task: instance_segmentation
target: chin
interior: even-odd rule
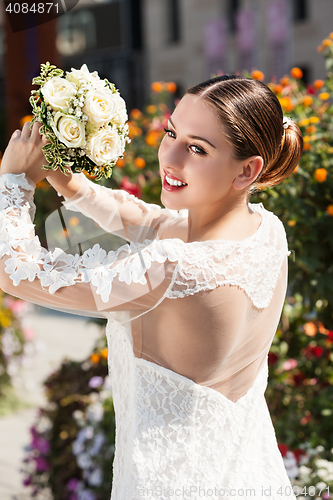
[[[163,191],[162,190],[161,197],[161,202],[165,208],[169,209],[170,210],[180,210],[187,209],[189,208],[183,204],[181,199],[175,200],[177,199],[171,200],[170,197],[164,195]]]

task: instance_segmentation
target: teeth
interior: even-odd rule
[[[181,185],[185,186],[187,184],[180,181],[179,181],[172,179],[167,176],[165,177],[168,184],[174,186],[183,186]]]

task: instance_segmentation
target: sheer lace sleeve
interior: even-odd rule
[[[0,208],[1,226],[0,247],[1,269],[1,289],[25,299],[56,308],[94,313],[122,309],[149,309],[157,303],[171,282],[177,256],[174,244],[161,246],[161,242],[154,240],[122,245],[118,250],[107,252],[97,244],[80,255],[67,254],[57,247],[54,251],[48,251],[41,246],[38,238],[35,234],[31,219],[35,211],[33,200],[34,184],[23,174],[19,175],[5,174],[0,177],[1,204]]]
[[[166,209],[162,209],[159,205],[148,204],[123,190],[115,190],[99,185],[95,184],[87,179],[82,172],[81,174],[74,174],[80,181],[80,187],[76,195],[69,199],[65,199],[64,205],[67,209],[80,212],[86,216],[93,219],[104,229],[109,232],[117,232],[117,234],[122,234],[128,239],[138,240],[137,232],[134,228],[146,228],[157,232],[159,239],[168,238],[179,238],[185,241],[187,237],[187,219],[173,211]]]

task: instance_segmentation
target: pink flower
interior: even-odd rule
[[[287,371],[290,370],[294,369],[298,364],[298,361],[292,358],[291,358],[283,362],[282,366],[283,370]]]
[[[133,195],[137,197],[140,197],[141,193],[139,186],[130,182],[128,177],[124,176],[126,177],[123,177],[122,182],[120,186],[120,189],[127,191],[128,193]]]
[[[33,339],[35,336],[35,331],[31,328],[23,328],[23,332],[25,340],[29,341]]]

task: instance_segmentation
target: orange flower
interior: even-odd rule
[[[154,92],[159,93],[161,93],[163,90],[163,83],[158,81],[151,83],[151,88]]]
[[[136,159],[135,157],[134,163],[137,168],[141,169],[145,167],[146,165],[146,161],[141,157],[137,157]]]
[[[317,47],[317,52],[320,53],[323,51],[323,45],[322,44]]]
[[[20,126],[22,129],[23,125],[27,122],[29,122],[33,119],[33,115],[27,115],[23,117],[20,120]]]
[[[309,423],[312,417],[311,413],[308,411],[307,412],[306,410],[305,415],[300,421],[300,424],[303,425],[305,425]]]
[[[313,82],[313,86],[316,90],[320,90],[324,85],[324,81],[319,79],[318,79]]]
[[[303,73],[301,69],[297,67],[295,67],[291,69],[290,73],[292,77],[297,79],[301,79],[303,75]]]
[[[314,177],[317,181],[321,183],[322,182],[326,181],[327,175],[327,170],[324,168],[319,168],[315,170]]]
[[[321,114],[325,113],[328,107],[329,107],[329,103],[325,103],[318,109],[318,113]]]
[[[283,86],[279,84],[276,84],[274,87],[274,92],[277,93],[281,93],[283,89]]]
[[[318,329],[319,333],[326,335],[328,335],[328,331],[324,326],[322,322],[318,322],[317,325],[318,325]]]
[[[132,121],[130,121],[128,122],[129,130],[129,138],[132,139],[132,138],[140,136],[142,133],[142,129],[136,125],[136,123]]]
[[[279,100],[282,107],[285,111],[292,111],[294,108],[293,102],[292,102],[291,98],[287,96],[288,97],[283,97],[280,99]]]
[[[332,40],[328,39],[324,39],[326,40],[323,40],[322,44],[324,47],[328,47],[332,45],[333,41],[332,43]]]
[[[148,105],[146,109],[149,114],[153,114],[157,112],[157,106],[152,104],[153,105]]]
[[[151,146],[155,146],[157,143],[158,134],[154,131],[149,131],[147,135],[145,141],[147,145]]]
[[[310,137],[308,136],[304,136],[303,139],[304,143],[308,143],[310,141]]]
[[[333,204],[331,204],[327,206],[326,211],[330,216],[333,216]]]
[[[299,167],[299,165],[297,165],[293,171],[293,173],[296,173]]]
[[[137,120],[141,118],[142,116],[142,112],[138,109],[134,108],[130,113],[131,118],[135,120]]]
[[[119,158],[116,164],[116,166],[119,168],[123,168],[125,166],[125,162],[124,158]]]
[[[41,189],[45,188],[44,189],[49,187],[48,181],[47,183],[45,180],[42,180],[40,181],[36,184],[36,188],[41,188]],[[1,159],[0,162],[1,164]]]
[[[74,216],[72,216],[69,220],[69,222],[70,226],[75,227],[80,224],[78,223],[80,222],[78,217]]]
[[[309,107],[312,104],[313,100],[310,96],[305,96],[303,99],[303,104],[305,107]]]
[[[329,93],[325,92],[319,94],[319,98],[322,100],[328,100],[330,96]]]
[[[108,348],[104,348],[102,349],[101,349],[100,353],[101,357],[107,359],[108,357]]]
[[[309,123],[310,123],[308,119],[303,119],[297,124],[301,127],[309,125]]]
[[[280,79],[280,84],[284,87],[290,84],[290,79],[286,76]]]
[[[306,128],[306,133],[309,134],[315,133],[317,129],[314,125],[311,125]]]
[[[253,79],[263,81],[265,77],[263,72],[259,70],[256,70],[252,71],[251,75]]]
[[[290,220],[287,222],[288,226],[292,227],[296,225],[296,221],[294,220]]]
[[[93,353],[92,355],[91,353],[90,360],[94,363],[98,363],[100,361],[100,357],[98,353]]]
[[[304,333],[308,336],[312,337],[316,335],[317,331],[317,328],[314,322],[308,322],[303,325]]]
[[[309,123],[313,124],[317,123],[321,122],[320,121],[319,117],[315,116],[314,117],[310,117],[309,119]]]
[[[329,36],[330,36],[331,39],[333,39],[333,32],[331,32]]]
[[[173,82],[168,82],[164,85],[166,86],[166,90],[170,93],[175,93],[177,90],[177,85]]]
[[[312,149],[312,148],[311,144],[307,143],[304,143],[303,149],[304,151],[308,151]]]

